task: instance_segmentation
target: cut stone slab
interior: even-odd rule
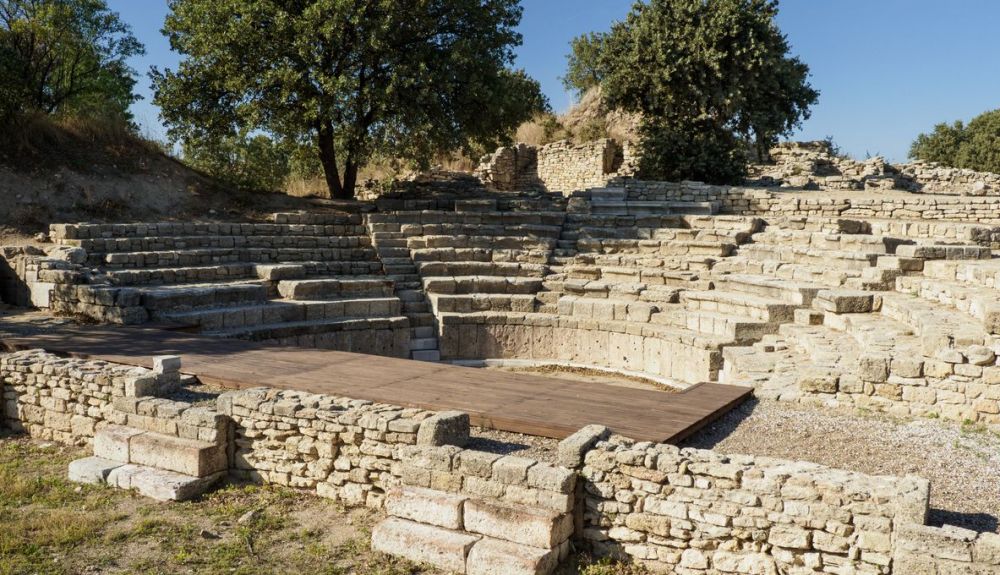
[[[448,411],[439,413],[422,421],[417,436],[417,445],[439,446],[446,445],[464,446],[469,441],[470,427],[470,418],[467,413],[456,411]]]
[[[375,526],[372,532],[372,548],[377,551],[404,558],[417,563],[425,563],[450,572],[466,573],[466,560],[471,549],[481,537],[396,518],[389,518]]]
[[[874,310],[875,299],[874,294],[870,292],[851,290],[824,290],[819,292],[814,304],[817,308],[827,312],[838,313],[868,313]]]
[[[101,458],[123,463],[129,463],[130,443],[133,438],[146,432],[130,427],[111,425],[96,432],[93,443],[95,456]]]
[[[435,490],[409,486],[405,486],[400,489],[392,491],[386,499],[386,511],[389,515],[418,522],[460,531],[463,527],[462,512],[466,497]]]
[[[568,514],[534,508],[516,506],[478,500],[470,500],[465,503],[464,518],[466,531],[537,548],[550,549],[556,547],[571,536],[574,528],[572,516]]]
[[[161,469],[157,469],[140,465],[128,464],[112,470],[107,479],[107,484],[123,489],[134,489],[142,495],[160,501],[184,501],[198,497],[218,481],[226,474],[222,472],[205,477],[195,477]]]
[[[599,425],[588,425],[561,441],[558,445],[557,451],[559,464],[570,469],[574,469],[583,465],[585,454],[595,443],[610,436],[610,431],[607,427]]]
[[[228,461],[225,446],[212,443],[149,432],[132,437],[130,444],[129,462],[197,477],[205,477],[227,469]]]
[[[558,566],[559,558],[559,551],[555,549],[547,550],[489,538],[484,538],[473,546],[468,558],[466,571],[467,575],[548,575]]]
[[[286,264],[266,265],[259,264],[255,266],[255,272],[259,279],[267,281],[275,281],[300,278],[306,275],[305,267],[301,265]]]
[[[115,469],[122,466],[123,463],[97,457],[88,457],[72,461],[68,467],[68,479],[73,482],[91,484],[105,484],[109,474]]]

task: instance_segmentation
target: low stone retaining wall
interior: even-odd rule
[[[37,349],[0,355],[0,383],[3,399],[2,422],[4,427],[42,439],[78,445],[90,444],[96,431],[105,425],[125,423],[125,415],[114,410],[114,401],[149,396],[160,390],[177,387],[178,373],[158,373],[145,369],[122,366],[105,362],[62,358]]]
[[[596,320],[586,320],[543,314],[525,314],[485,312],[464,314],[442,314],[440,344],[442,358],[447,360],[522,359],[573,362],[639,374],[659,379],[664,378],[679,382],[694,382],[715,380],[722,366],[722,351],[709,342],[692,337],[684,339],[659,325]]]
[[[581,144],[574,144],[565,140],[538,147],[524,144],[501,148],[483,158],[475,173],[485,185],[497,190],[515,190],[538,189],[566,194],[581,190],[604,187],[612,179],[622,176],[630,176],[636,173],[634,147],[630,144],[621,145],[614,140],[605,138]]]
[[[373,531],[373,547],[461,573],[549,573],[568,552],[571,533],[578,549],[638,562],[658,571],[689,574],[740,573],[1000,574],[1000,535],[924,526],[930,485],[917,477],[875,477],[801,462],[734,455],[629,440],[592,425],[560,442],[556,463],[461,448],[470,434],[467,414],[439,413],[289,391],[258,389],[223,393],[212,408],[151,396],[172,390],[179,376],[177,358],[161,358],[153,372],[96,361],[69,360],[35,350],[0,356],[5,427],[25,431],[35,437],[84,444],[96,435],[95,457],[75,461],[69,472],[75,480],[107,483],[163,499],[189,498],[220,476],[219,449],[226,451],[230,475],[310,489],[350,504],[385,508],[389,517]]]

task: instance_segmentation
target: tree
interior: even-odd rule
[[[571,52],[567,57],[568,63],[566,75],[562,79],[565,89],[576,92],[577,97],[581,96],[589,89],[600,84],[603,77],[600,67],[600,56],[604,39],[604,34],[591,32],[574,38],[571,42]]]
[[[515,30],[522,14],[517,0],[215,0],[172,0],[164,30],[173,48],[185,57],[177,70],[152,71],[156,101],[173,139],[210,142],[258,131],[298,141],[306,137],[314,143],[332,197],[353,198],[359,170],[374,155],[405,158],[426,166],[435,152],[505,143],[516,126],[546,106],[537,82],[509,68],[521,38]]]
[[[290,164],[291,150],[287,144],[275,141],[262,133],[251,137],[241,138],[228,138],[213,142],[207,146],[192,140],[184,142],[182,149],[182,156],[185,163],[218,179],[242,187],[267,191],[275,191],[281,188],[290,174]]]
[[[642,113],[642,153],[652,159],[644,162],[646,177],[696,177],[712,182],[735,183],[745,171],[744,147],[749,141],[766,148],[780,135],[788,133],[809,116],[808,107],[818,99],[818,93],[807,82],[808,66],[788,56],[789,44],[774,22],[779,7],[776,0],[652,0],[636,3],[624,22],[615,23],[603,40],[598,67],[603,75],[601,84],[606,106]],[[679,143],[693,138],[689,147]],[[708,162],[708,153],[717,159]]]
[[[0,80],[5,85],[0,91],[4,101],[1,112],[9,118],[13,114],[32,112],[60,115],[98,115],[129,119],[128,107],[138,98],[133,92],[135,73],[127,64],[128,58],[144,53],[144,48],[115,12],[111,11],[103,0],[0,0]]]
[[[910,158],[934,162],[949,166],[956,166],[958,162],[958,153],[959,149],[966,138],[964,125],[960,120],[952,124],[941,123],[935,126],[933,132],[929,134],[920,134],[912,144],[909,153]]]
[[[931,134],[920,134],[911,145],[910,158],[933,162],[952,167],[1000,173],[1000,110],[993,110],[979,115],[967,124],[957,121],[952,124],[937,124]]]

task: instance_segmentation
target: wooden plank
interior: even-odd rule
[[[517,373],[493,371],[327,350],[282,347],[239,340],[216,339],[181,332],[144,328],[86,327],[2,341],[7,349],[42,348],[52,352],[150,368],[155,355],[175,354],[182,356],[183,370],[209,384],[235,389],[263,386],[341,396],[432,410],[459,410],[468,412],[475,426],[562,439],[587,424],[599,423],[636,440],[678,442],[749,397],[751,388],[705,383],[677,393],[603,385]]]

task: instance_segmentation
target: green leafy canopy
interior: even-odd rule
[[[155,98],[173,139],[199,142],[201,146],[262,131],[278,138],[313,141],[333,197],[352,197],[359,168],[375,155],[410,159],[425,166],[436,152],[499,144],[520,123],[547,106],[537,82],[509,68],[522,37],[514,30],[522,15],[517,0],[229,0],[172,0],[164,30],[174,49],[185,56],[177,70],[152,70]]]
[[[708,182],[731,183],[740,180],[745,169],[745,145],[752,143],[763,157],[780,135],[787,134],[809,116],[809,108],[820,94],[808,84],[808,66],[789,55],[790,47],[775,23],[779,3],[773,0],[654,0],[636,3],[625,20],[614,24],[602,39],[597,66],[606,106],[642,113],[643,159],[642,172],[648,177],[701,179]]]
[[[115,12],[111,11],[104,0],[0,0],[0,119],[8,120],[16,114],[31,113],[116,117],[131,120],[127,109],[139,97],[133,93],[135,73],[127,64],[127,59],[144,53],[144,48]]]
[[[993,110],[979,115],[966,125],[959,121],[952,124],[938,124],[930,134],[920,134],[910,147],[910,158],[939,163],[946,166],[998,173],[1000,173],[1000,110]]]

